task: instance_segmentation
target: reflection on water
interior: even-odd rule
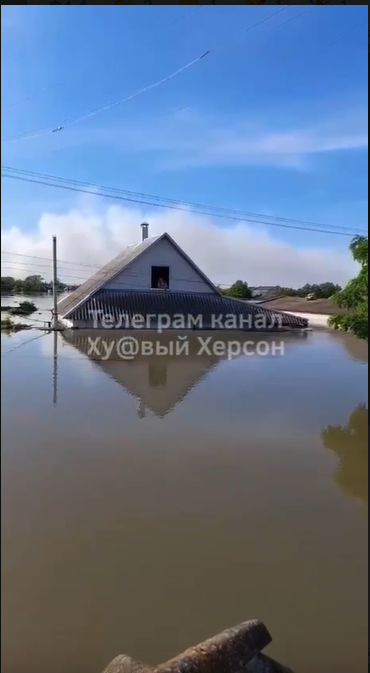
[[[165,387],[167,383],[168,379],[167,368],[166,364],[161,362],[159,363],[154,363],[150,361],[149,364],[149,387]]]
[[[53,334],[53,406],[56,407],[58,399],[58,341],[59,335],[58,337],[58,332],[55,331]]]
[[[197,338],[189,338],[191,356],[136,357],[131,361],[90,356],[87,333],[48,335],[32,342],[29,332],[2,338],[2,671],[8,673],[98,673],[121,651],[155,664],[241,620],[257,617],[266,622],[275,639],[270,653],[299,673],[365,673],[367,669],[367,520],[354,497],[367,501],[365,446],[367,406],[357,410],[360,400],[367,401],[367,353],[341,334],[317,333],[284,337],[285,357],[238,357],[233,360],[197,352]],[[333,488],[333,458],[323,445],[334,451],[341,465],[337,483],[340,488]],[[155,336],[165,347],[170,335]]]
[[[322,440],[326,448],[334,452],[339,460],[335,475],[335,482],[345,493],[368,504],[368,409],[366,405],[359,405],[351,414],[346,426],[328,426],[322,433]]]
[[[132,359],[124,360],[119,353],[120,335],[97,331],[91,334],[83,332],[64,332],[63,340],[77,349],[81,353],[89,356],[96,365],[139,401],[138,414],[140,418],[145,418],[145,408],[162,418],[175,409],[180,402],[216,368],[229,357],[227,353],[218,356],[215,345],[222,351],[220,344],[227,348],[227,340],[223,333],[202,333],[201,337],[188,333],[180,334],[167,333],[159,334],[148,331],[125,332],[126,337],[131,338],[140,343],[144,342],[155,351],[159,347],[163,353],[170,351],[171,345],[182,337],[186,339],[188,349],[180,351],[178,355],[170,354],[150,356],[143,354],[140,347],[140,354]],[[283,344],[283,353],[306,340],[307,334],[288,336],[278,342]],[[106,345],[104,348],[94,350],[91,346],[91,339],[103,339]],[[240,345],[240,352],[246,335],[233,333],[232,342]],[[272,343],[275,339],[269,335],[265,338],[268,343]],[[253,353],[253,339],[248,339],[252,342],[248,348]],[[207,348],[202,347],[207,340]]]
[[[139,355],[131,360],[124,360],[118,353],[121,336],[107,336],[107,332],[101,333],[97,332],[93,338],[103,338],[107,345],[109,358],[102,349],[103,358],[91,349],[91,335],[78,333],[66,333],[62,336],[66,342],[74,346],[80,353],[89,354],[94,364],[115,381],[126,391],[138,400],[139,404],[137,409],[139,418],[145,418],[145,410],[149,410],[157,416],[162,418],[175,409],[178,404],[201,382],[218,363],[220,359],[212,355],[204,354],[198,357],[199,342],[195,336],[188,338],[190,357],[184,352],[176,356],[172,355],[153,356]],[[175,336],[168,334],[159,334],[148,332],[135,333],[127,332],[127,336],[131,336],[140,342],[144,341],[153,347],[160,346],[166,352]]]
[[[189,341],[189,349],[193,356],[187,356],[184,352],[178,356],[149,356],[142,355],[126,361],[116,353],[120,340],[119,336],[109,337],[106,332],[101,335],[107,344],[110,355],[106,360],[92,352],[91,357],[95,364],[126,391],[138,400],[137,414],[139,418],[144,418],[147,410],[162,418],[175,409],[178,404],[183,401],[188,394],[209,372],[218,362],[217,358],[204,355],[198,358],[196,354],[199,349],[199,343],[194,336]],[[168,348],[174,337],[167,334],[160,335],[151,333],[133,333],[133,338],[152,344],[155,349],[157,343],[164,349]],[[91,351],[89,335],[72,333],[66,333],[64,338],[82,353],[87,354]]]
[[[355,339],[351,335],[347,333],[338,332],[335,334],[335,338],[341,341],[345,349],[353,360],[358,362],[367,363],[368,361],[368,344],[366,341]]]

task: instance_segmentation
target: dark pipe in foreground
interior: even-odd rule
[[[288,669],[261,653],[264,648],[271,643],[271,637],[264,624],[256,620],[243,623],[236,627],[229,629],[197,646],[188,649],[182,654],[167,662],[154,667],[135,661],[125,655],[117,657],[103,673],[293,673]]]

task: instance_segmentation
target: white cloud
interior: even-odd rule
[[[50,279],[50,262],[19,256],[26,255],[51,259],[51,243],[53,234],[57,236],[60,277],[71,283],[80,282],[127,245],[140,240],[140,224],[144,219],[150,222],[150,234],[155,235],[168,231],[185,250],[215,283],[228,284],[239,278],[253,285],[280,285],[299,286],[307,282],[323,282],[328,280],[343,284],[357,271],[348,252],[333,248],[301,246],[295,247],[278,239],[278,231],[272,237],[261,225],[247,226],[243,223],[235,223],[233,227],[221,228],[218,221],[184,212],[175,211],[166,213],[132,210],[115,206],[107,207],[95,197],[88,201],[84,198],[79,207],[64,214],[45,213],[40,219],[37,229],[30,231],[14,228],[2,231],[2,249],[15,255],[4,254],[2,260],[2,275],[13,275],[20,278],[32,273],[39,273]],[[95,268],[82,267],[78,265],[90,265]]]
[[[290,120],[289,124],[278,122],[273,116],[261,122],[247,118],[233,117],[223,122],[218,119],[199,114],[188,108],[172,115],[164,115],[152,119],[150,125],[144,122],[127,122],[123,128],[98,128],[93,131],[87,131],[85,141],[106,145],[111,143],[119,151],[146,154],[150,162],[163,168],[185,168],[193,166],[252,165],[267,165],[298,168],[307,165],[309,159],[324,153],[361,150],[368,149],[368,113],[360,109],[329,120],[314,121],[295,128]],[[72,142],[84,142],[83,135],[70,140]]]
[[[202,113],[189,107],[177,111],[150,115],[150,124],[147,117],[126,118],[124,125],[98,126],[67,126],[58,139],[62,142],[63,152],[69,148],[93,147],[96,152],[109,150],[127,157],[128,153],[145,157],[148,166],[158,169],[183,169],[193,167],[212,166],[216,167],[256,165],[298,169],[307,168],[322,154],[368,150],[368,113],[364,107],[359,106],[344,113],[339,112],[329,119],[325,114],[300,115],[299,123],[294,112],[286,114],[282,122],[282,113],[274,110],[266,112],[263,119],[256,119],[255,112],[249,116],[237,114],[217,115]],[[43,139],[47,143],[44,148],[49,152],[49,131],[20,142],[4,143],[3,150],[7,153],[3,163],[15,163],[20,146],[23,155],[28,151],[33,156],[35,140],[40,156]]]

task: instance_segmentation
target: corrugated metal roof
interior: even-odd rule
[[[198,293],[183,293],[164,291],[120,291],[100,290],[67,314],[70,320],[91,322],[97,312],[110,317],[119,325],[124,315],[130,318],[140,315],[146,320],[149,315],[167,315],[170,319],[180,315],[185,316],[202,316],[203,326],[212,325],[215,316],[222,315],[225,322],[230,315],[237,316],[238,321],[251,319],[258,321],[258,317],[265,316],[269,324],[274,322],[276,326],[303,328],[308,327],[308,320],[277,311],[269,310],[257,305],[231,299],[218,294]],[[256,328],[263,329],[261,324],[257,324]]]

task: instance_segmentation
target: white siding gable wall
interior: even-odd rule
[[[170,269],[169,284],[169,291],[176,292],[188,292],[207,293],[214,294],[214,291],[180,253],[176,249],[168,239],[163,239],[145,251],[142,255],[102,288],[108,290],[151,290],[151,266],[168,266]]]

